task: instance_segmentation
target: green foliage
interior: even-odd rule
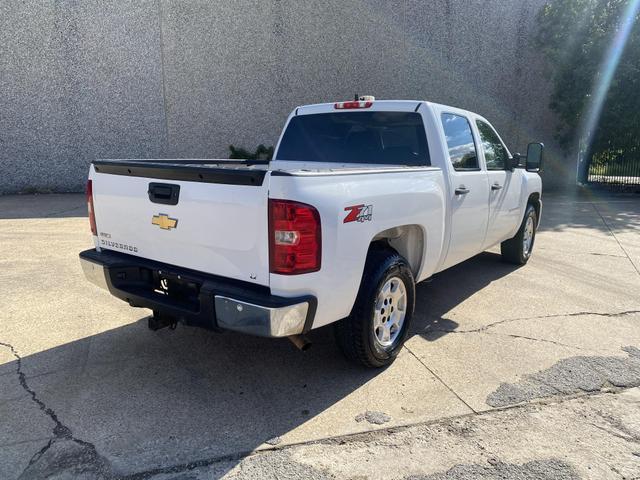
[[[563,125],[558,134],[558,141],[566,148],[574,146],[579,139],[581,125],[587,114],[592,96],[603,76],[604,58],[619,28],[628,5],[635,0],[550,0],[539,13],[539,30],[536,41],[550,63],[553,88],[550,106],[559,116]],[[591,141],[591,151],[596,152],[625,147],[638,142],[640,135],[640,23],[637,17],[607,94],[600,119]]]
[[[257,148],[255,152],[251,152],[245,149],[241,148],[237,148],[232,145],[229,145],[230,154],[228,158],[233,159],[261,160],[271,160],[274,152],[274,146],[267,147],[261,143]]]

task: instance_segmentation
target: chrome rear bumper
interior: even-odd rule
[[[305,302],[276,308],[253,304],[224,296],[215,295],[215,309],[218,326],[222,328],[255,335],[270,337],[283,337],[302,333],[309,308],[309,304]]]
[[[289,298],[270,295],[268,288],[180,268],[117,252],[88,250],[80,254],[80,262],[86,278],[92,283],[104,289],[133,306],[147,308],[173,318],[186,324],[211,329],[225,329],[263,337],[284,337],[305,333],[311,328],[316,308],[316,298],[312,296]],[[166,293],[158,292],[160,279],[166,279],[169,286]],[[173,289],[180,294],[172,297]]]

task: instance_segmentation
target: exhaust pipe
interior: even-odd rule
[[[300,334],[296,335],[292,335],[287,337],[299,350],[304,351],[308,350],[311,346],[312,345],[310,341],[304,336]]]

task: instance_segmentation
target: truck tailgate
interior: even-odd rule
[[[248,167],[242,168],[210,168],[204,165],[189,167],[155,163],[143,166],[132,164],[95,163],[91,171],[95,215],[100,248],[117,251],[181,267],[267,286],[269,281],[268,222],[268,177],[265,172]],[[166,198],[167,191],[175,192],[179,188],[176,205]],[[158,195],[149,194],[150,189]]]

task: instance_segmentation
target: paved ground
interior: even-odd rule
[[[60,478],[126,476],[139,479],[256,478],[414,478],[437,479],[533,478],[640,478],[640,388],[640,328],[640,197],[634,196],[605,198],[584,196],[545,197],[544,218],[531,263],[518,270],[501,262],[496,252],[487,252],[420,285],[413,334],[394,366],[384,371],[365,371],[344,361],[336,351],[329,328],[312,333],[313,348],[302,354],[284,340],[267,340],[231,334],[216,335],[193,329],[147,331],[144,310],[134,310],[84,281],[76,257],[90,242],[82,195],[0,197],[0,294],[5,306],[0,314],[0,479],[56,477]]]

